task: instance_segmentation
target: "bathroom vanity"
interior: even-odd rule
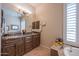
[[[16,4],[0,4],[2,5],[1,12],[0,18],[1,16],[0,22],[1,20],[0,27],[1,32],[0,30],[1,34],[0,32],[1,38],[0,36],[1,42],[1,46],[0,44],[1,50],[1,55],[4,56],[18,56],[23,55],[28,52],[37,47],[40,45],[40,30],[39,32],[37,31],[32,31],[33,29],[38,30],[40,29],[40,21],[33,21],[36,19],[35,14],[36,13],[31,14],[26,12],[27,11],[21,10],[23,9],[20,10]],[[28,8],[29,11],[29,8],[31,8],[31,6],[29,6],[28,4],[26,5],[30,7]],[[10,8],[14,6],[16,8]],[[34,12],[36,11],[32,10],[30,11]],[[20,33],[17,33],[18,32]],[[31,33],[28,33],[29,32]]]
[[[23,34],[18,35],[14,36],[6,36],[4,37],[3,35],[1,42],[2,40],[1,46],[2,44],[1,51],[2,56],[20,56],[25,54],[35,48],[39,46],[40,44],[40,33],[36,32],[34,33],[33,31],[32,33],[26,34],[23,35]]]

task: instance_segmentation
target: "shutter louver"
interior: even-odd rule
[[[67,25],[66,30],[66,39],[69,41],[75,42],[76,40],[76,12],[77,14],[76,9],[76,4],[74,3],[69,3],[71,4],[67,4],[66,13],[67,24],[66,27]]]

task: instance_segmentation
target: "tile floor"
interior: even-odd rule
[[[50,49],[48,49],[40,46],[36,48],[29,52],[24,55],[25,56],[50,56]]]

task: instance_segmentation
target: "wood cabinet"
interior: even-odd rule
[[[5,44],[1,44],[2,48],[1,46],[1,52],[2,54],[0,55],[7,56],[9,55],[10,56],[15,56],[16,55],[15,51],[16,53],[15,48],[14,40],[5,40],[1,41]]]
[[[4,55],[15,56],[15,55],[19,56],[24,54],[24,42],[23,38],[17,38],[15,39],[10,39],[4,40],[3,38],[2,43],[2,48],[1,46],[2,50],[1,51],[2,55],[6,56]]]
[[[16,38],[6,39],[7,38],[0,40],[2,41],[1,46],[1,50],[2,56],[19,56],[23,55],[28,52],[37,47],[40,45],[40,34],[38,33],[34,34],[36,35],[31,35],[22,37],[18,38],[20,37]]]
[[[33,48],[35,48],[39,46],[40,44],[40,34],[36,34],[38,35],[34,35],[32,36],[33,42]]]
[[[26,37],[25,40],[25,53],[26,53],[32,50],[32,37],[30,36],[28,37]]]
[[[16,44],[16,55],[19,56],[24,55],[24,42],[23,38],[18,38]]]
[[[15,47],[10,45],[11,46],[4,46],[2,53],[2,56],[15,56],[16,55],[15,52]]]

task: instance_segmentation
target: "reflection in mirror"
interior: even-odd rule
[[[11,25],[11,29],[14,30],[18,30],[19,28],[19,26],[17,25]]]
[[[25,28],[26,23],[24,19],[22,19],[21,22],[21,31],[26,29]]]
[[[18,32],[22,33],[22,31],[28,32],[26,31],[31,32],[31,27],[30,23],[31,25],[31,20],[29,19],[32,19],[28,16],[31,16],[29,14],[24,12],[25,11],[22,11],[23,13],[18,12],[15,10],[6,6],[2,8],[3,12],[3,17],[2,21],[3,19],[2,26],[3,30],[3,34],[14,33]],[[30,28],[30,29],[29,30],[29,28]]]
[[[5,29],[5,31],[9,31],[9,26],[6,26]]]

